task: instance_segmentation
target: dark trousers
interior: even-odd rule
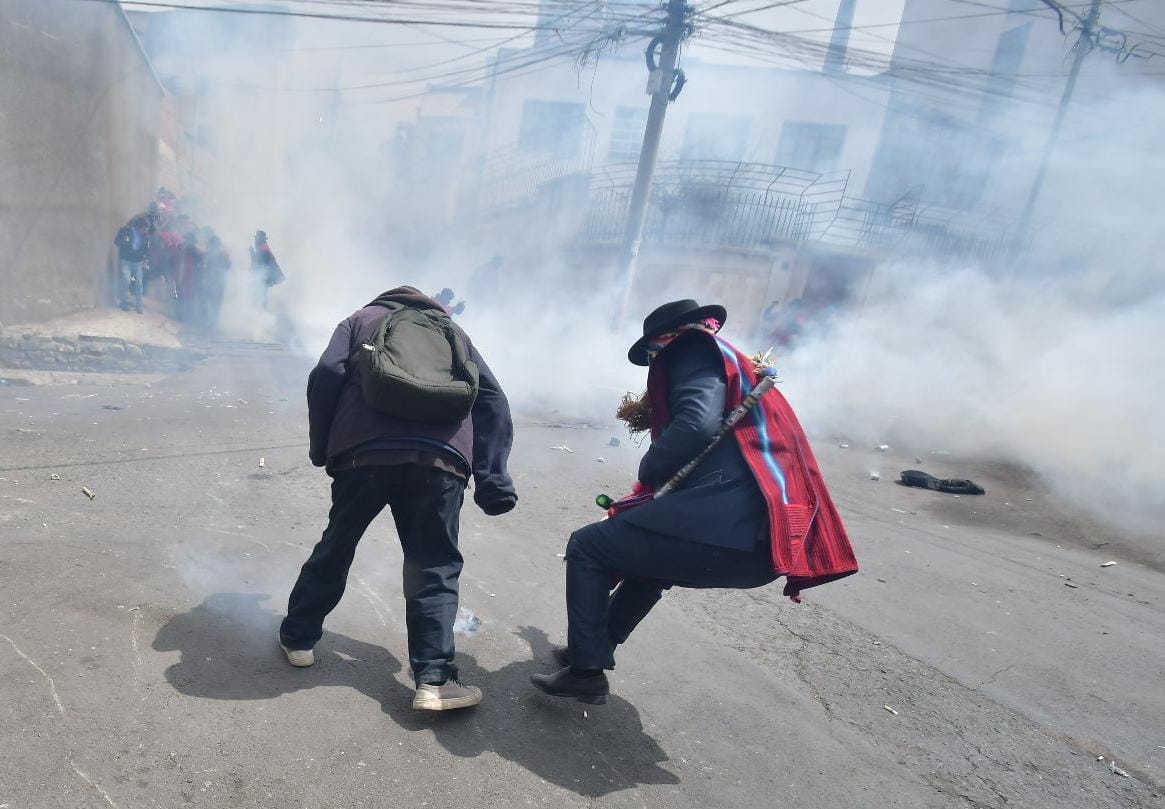
[[[765,585],[776,579],[765,539],[759,540],[755,551],[747,552],[669,537],[614,518],[587,526],[573,533],[566,551],[567,579],[568,642],[572,666],[585,669],[614,669],[613,647],[625,641],[669,587],[748,589]],[[613,578],[622,577],[622,583],[611,593]]]
[[[280,628],[281,643],[291,649],[312,649],[320,639],[325,618],[341,599],[358,541],[386,505],[390,507],[404,551],[403,580],[410,661],[416,683],[442,683],[455,676],[453,627],[458,607],[458,583],[464,560],[458,549],[459,516],[466,484],[459,477],[433,467],[408,464],[337,471],[332,482],[332,505],[326,530],[304,565],[289,598],[288,613]]]

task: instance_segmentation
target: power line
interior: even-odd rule
[[[298,11],[286,8],[263,9],[245,6],[218,5],[214,6],[192,5],[164,0],[72,0],[72,2],[80,2],[174,10],[276,17],[302,18],[346,22],[408,26],[427,25],[458,28],[504,30],[554,30],[549,26],[499,22],[477,21],[460,18],[432,19],[420,17],[415,18],[374,16],[306,11]],[[448,7],[438,7],[447,10],[452,10]],[[336,4],[336,0],[331,0],[331,4]],[[361,8],[368,7],[360,3]],[[429,8],[438,8],[435,4]]]
[[[276,92],[341,92],[383,89],[413,85],[452,82],[463,84],[483,80],[491,75],[504,75],[571,56],[576,57],[602,47],[602,43],[619,40],[624,34],[633,33],[621,28],[601,30],[586,28],[583,36],[560,42],[549,48],[527,49],[498,57],[497,66],[468,66],[433,74],[358,85],[336,85],[325,87],[283,87],[209,81],[216,86]],[[495,49],[536,31],[537,27],[532,26],[510,37],[475,51],[399,72],[410,73],[449,65]],[[580,28],[602,9],[597,5],[590,13],[556,30],[560,36]],[[645,19],[655,10],[625,19],[632,21]],[[569,15],[564,13],[550,22],[555,22]]]

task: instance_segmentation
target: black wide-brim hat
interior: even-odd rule
[[[640,366],[649,366],[648,346],[653,338],[687,324],[701,322],[710,318],[717,319],[723,326],[727,317],[727,311],[723,306],[717,305],[700,306],[697,301],[690,299],[669,302],[657,308],[645,318],[643,326],[643,336],[629,349],[628,358],[631,363]]]

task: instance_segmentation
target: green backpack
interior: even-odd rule
[[[460,422],[470,414],[479,390],[479,367],[470,357],[465,340],[448,315],[442,312],[399,304],[389,307],[389,313],[377,328],[372,344],[364,344],[357,353],[363,397],[370,407],[393,418],[439,424]]]

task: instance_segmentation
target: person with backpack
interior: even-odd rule
[[[332,506],[327,527],[304,566],[290,595],[287,615],[280,626],[279,641],[291,666],[311,666],[325,617],[340,601],[357,544],[368,527],[386,506],[391,510],[403,550],[405,613],[410,662],[416,686],[413,708],[420,710],[449,710],[477,705],[483,697],[480,689],[460,683],[454,657],[453,625],[458,611],[458,584],[463,562],[458,546],[459,514],[468,480],[474,478],[474,502],[490,517],[513,510],[518,500],[507,465],[514,432],[508,402],[501,386],[466,335],[435,300],[407,285],[386,292],[339,324],[308,381],[309,455],[313,465],[325,467],[332,480]]]

